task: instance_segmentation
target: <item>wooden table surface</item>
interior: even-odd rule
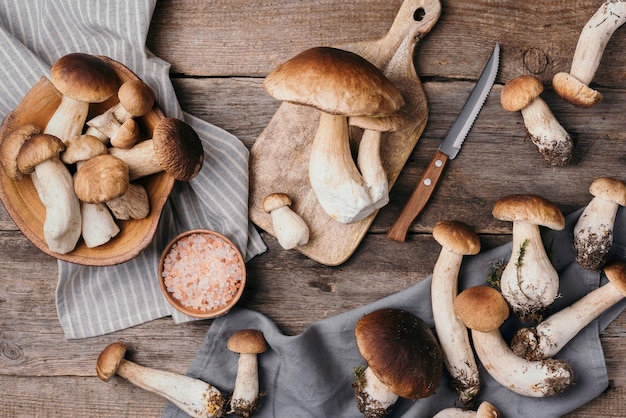
[[[626,179],[626,117],[626,29],[622,28],[611,37],[593,82],[605,99],[593,109],[577,109],[557,97],[549,86],[554,72],[568,71],[580,31],[600,4],[600,0],[568,1],[442,1],[442,14],[433,31],[418,43],[414,64],[427,92],[430,114],[427,127],[393,189],[390,204],[381,210],[352,258],[336,268],[321,265],[294,251],[284,251],[270,235],[262,233],[269,250],[248,263],[249,285],[240,304],[269,315],[287,335],[299,333],[310,323],[357,307],[406,288],[431,274],[440,247],[431,237],[432,225],[445,218],[468,222],[481,236],[483,250],[509,242],[511,225],[494,219],[490,210],[497,199],[511,193],[535,193],[552,200],[566,214],[588,204],[588,185],[603,174]],[[306,48],[376,39],[387,33],[402,0],[310,1],[306,0],[242,1],[161,0],[157,4],[148,39],[148,49],[172,64],[171,75],[182,106],[186,111],[232,132],[250,148],[279,105],[262,88],[263,77],[275,66]],[[159,416],[166,402],[119,379],[107,385],[97,379],[94,368],[97,355],[109,343],[120,339],[132,345],[134,360],[147,366],[184,373],[201,344],[211,321],[175,326],[168,317],[105,336],[67,342],[57,319],[54,301],[57,272],[56,260],[39,252],[16,227],[4,209],[0,209],[0,417]],[[496,41],[502,46],[501,69],[495,85],[458,158],[451,162],[431,202],[413,225],[406,243],[391,241],[385,235],[439,143],[462,106]],[[548,167],[526,135],[520,114],[503,111],[499,99],[503,83],[521,74],[533,74],[548,86],[542,96],[577,142],[574,161],[567,167]],[[609,372],[609,388],[596,399],[572,413],[572,417],[626,417],[626,331],[626,317],[622,314],[601,336]]]

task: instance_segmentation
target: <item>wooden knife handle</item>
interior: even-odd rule
[[[391,239],[398,241],[405,241],[407,232],[413,222],[426,205],[434,190],[439,180],[448,160],[448,156],[437,149],[435,154],[417,185],[415,187],[409,199],[405,205],[399,216],[386,235]]]

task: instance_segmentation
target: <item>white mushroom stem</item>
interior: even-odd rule
[[[388,386],[379,380],[369,367],[366,367],[361,378],[363,379],[358,396],[361,396],[363,401],[364,413],[367,417],[367,411],[385,411],[392,407],[398,399],[398,396],[390,390]]]
[[[514,221],[512,235],[512,254],[502,274],[500,286],[503,295],[514,311],[523,316],[531,315],[540,311],[551,304],[557,297],[559,286],[559,277],[546,253],[538,225],[522,221]]]
[[[110,109],[91,119],[92,120],[87,121],[87,125],[96,129],[103,134],[110,138],[114,137],[121,125],[121,124],[115,117]]]
[[[89,103],[76,100],[64,95],[59,106],[51,117],[44,130],[44,133],[56,136],[64,142],[76,136],[80,136],[87,118],[89,109]]]
[[[478,369],[470,342],[467,328],[454,312],[453,306],[458,287],[458,274],[462,263],[463,255],[456,254],[442,247],[441,251],[433,271],[431,285],[431,294],[433,317],[437,334],[444,357],[444,362],[452,380],[452,384],[459,395],[461,402],[466,403],[474,399],[480,390],[480,379]]]
[[[140,142],[131,148],[125,149],[112,147],[109,149],[109,153],[127,163],[129,167],[129,177],[131,181],[142,177],[163,171],[163,169],[155,157],[153,141],[151,138]]]
[[[540,360],[553,357],[586,326],[613,305],[622,300],[625,296],[610,282],[590,292],[576,302],[554,314],[533,328],[523,328],[517,331],[511,343],[511,348],[518,356],[532,360]]]
[[[577,221],[573,231],[574,235],[574,240],[573,244],[577,260],[579,264],[586,268],[595,269],[600,266],[608,255],[613,243],[613,236],[614,224],[619,205],[618,203],[596,196],[595,195],[585,208]]]
[[[82,202],[81,206],[82,224],[82,236],[86,246],[89,248],[97,247],[108,242],[120,232],[120,229],[113,218],[106,205],[102,203],[88,203]]]
[[[87,127],[86,132],[85,130],[85,135],[90,135],[95,137],[101,141],[102,143],[107,144],[109,141],[109,137],[104,134],[95,128],[93,127]]]
[[[275,209],[270,212],[272,223],[276,237],[280,245],[285,249],[291,249],[304,244],[308,243],[309,237],[309,228],[305,221],[295,212],[288,206],[282,206],[282,207]]]
[[[381,138],[381,132],[373,130],[365,129],[363,133],[359,146],[357,160],[358,167],[367,188],[375,209],[379,209],[385,206],[389,201],[389,185],[387,176],[383,166],[380,154]]]
[[[259,395],[259,389],[258,366],[257,354],[241,353],[239,356],[237,374],[231,400],[231,405],[235,405],[239,403],[246,405],[254,404],[257,400]]]
[[[309,174],[311,185],[320,205],[329,216],[341,223],[351,223],[364,219],[375,210],[369,193],[351,155],[348,137],[348,125],[346,117],[331,115],[325,112],[320,112],[319,126],[312,147],[309,169]]]
[[[170,401],[187,414],[193,417],[204,418],[220,417],[223,413],[224,398],[219,390],[205,382],[188,376],[166,371],[158,370],[142,366],[128,360],[122,359],[116,372],[120,376],[126,379],[133,384],[145,390],[156,394]]]

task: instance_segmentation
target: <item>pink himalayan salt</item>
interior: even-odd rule
[[[219,237],[200,233],[193,233],[181,239],[173,245],[165,258],[162,272],[162,276],[167,289],[170,293],[186,307],[207,311],[223,307],[235,296],[240,287],[243,274],[238,255],[231,245]]]

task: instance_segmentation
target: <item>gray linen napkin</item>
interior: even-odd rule
[[[165,208],[154,241],[136,259],[113,267],[88,267],[60,261],[57,291],[57,308],[60,321],[67,339],[82,338],[105,334],[169,315],[177,322],[192,320],[171,307],[161,295],[157,279],[157,262],[163,248],[177,233],[196,228],[213,229],[229,237],[238,247],[247,260],[267,250],[255,228],[249,223],[247,215],[248,187],[248,151],[238,138],[221,129],[182,111],[169,77],[169,64],[150,53],[146,48],[145,43],[156,0],[110,0],[105,2],[94,0],[5,0],[0,5],[0,116],[4,118],[42,76],[49,76],[50,66],[60,57],[71,52],[81,52],[108,56],[126,65],[155,90],[158,104],[167,116],[183,119],[198,132],[204,147],[205,163],[199,175],[188,183],[177,182]]]
[[[430,299],[430,276],[410,288],[354,310],[314,323],[297,336],[285,336],[270,319],[259,313],[241,308],[213,321],[202,346],[188,371],[188,375],[207,381],[226,393],[232,392],[236,374],[237,356],[226,348],[227,339],[238,329],[253,328],[262,330],[271,349],[259,355],[260,387],[266,394],[255,417],[290,417],[305,418],[338,417],[345,418],[362,416],[358,411],[351,386],[354,367],[365,364],[356,347],[354,336],[355,323],[363,315],[376,309],[392,307],[410,311],[423,319],[433,327]],[[587,327],[568,344],[556,357],[569,360],[575,372],[575,384],[560,396],[548,398],[529,398],[517,395],[495,382],[481,366],[483,385],[480,400],[487,400],[500,408],[504,417],[559,417],[586,403],[601,393],[608,385],[607,371],[598,334],[626,307],[625,299]],[[566,229],[554,234],[552,249],[553,262],[560,276],[561,283],[560,290],[561,296],[554,305],[555,310],[565,307],[602,283],[601,275],[584,270],[575,262],[572,247],[572,229],[582,209],[566,217]],[[392,412],[392,417],[431,417],[440,410],[454,405],[456,397],[444,373],[444,379],[435,394],[428,398],[416,401],[400,399]],[[459,277],[461,288],[485,283],[493,261],[506,260],[510,257],[511,243],[464,259]],[[626,209],[618,213],[612,257],[626,260]],[[172,404],[167,404],[163,416],[169,418],[186,416]],[[506,338],[510,338],[516,324],[510,319],[501,329]]]

